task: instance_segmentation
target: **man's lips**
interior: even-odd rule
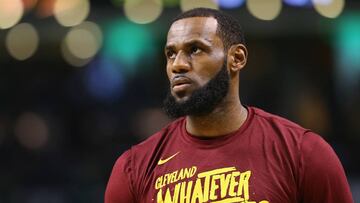
[[[173,91],[177,92],[179,91],[183,91],[190,86],[192,82],[189,78],[182,76],[175,76],[172,80],[171,82],[171,86],[173,90]]]
[[[172,80],[171,85],[173,89],[174,87],[188,84],[191,84],[191,80],[189,78],[182,76],[178,77],[174,77]]]

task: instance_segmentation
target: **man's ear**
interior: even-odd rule
[[[228,51],[228,55],[227,57],[228,59],[229,71],[233,72],[237,72],[241,70],[245,66],[247,62],[247,58],[248,54],[246,47],[242,44],[237,44],[231,46]]]

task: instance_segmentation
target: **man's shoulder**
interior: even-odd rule
[[[288,120],[288,119],[283,117],[266,111],[256,107],[248,107],[254,112],[254,116],[257,121],[270,124],[272,127],[277,128],[291,129],[291,130],[300,132],[304,133],[310,130],[308,129],[307,129],[292,121]]]
[[[286,141],[287,144],[291,143],[295,146],[301,144],[306,136],[305,135],[312,131],[309,129],[303,127],[298,124],[283,117],[270,113],[258,108],[252,107],[253,117],[252,121],[254,130],[274,140],[278,140],[280,142]]]
[[[300,146],[310,146],[310,149],[314,147],[311,146],[324,146],[329,145],[322,136],[314,132],[310,129],[305,128],[285,118],[279,116],[254,107],[249,107],[250,111],[253,111],[253,125],[255,129],[261,131],[264,136],[265,134],[268,138],[270,137],[271,139],[283,142],[284,141],[288,144],[294,145],[296,149]],[[304,151],[305,148],[301,149]]]

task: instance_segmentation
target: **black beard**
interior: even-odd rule
[[[168,116],[172,118],[177,118],[188,115],[197,116],[203,116],[208,114],[212,112],[228,93],[229,87],[230,79],[225,63],[224,64],[220,71],[205,85],[201,87],[193,92],[189,99],[183,102],[177,102],[173,95],[169,92],[166,97],[163,104],[163,108]]]

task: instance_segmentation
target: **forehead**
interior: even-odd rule
[[[179,43],[193,39],[197,39],[200,38],[204,39],[208,41],[212,41],[218,37],[216,33],[218,24],[216,19],[212,17],[190,17],[192,18],[187,18],[178,20],[173,23],[170,28],[168,33],[167,40],[167,44],[178,43]]]

